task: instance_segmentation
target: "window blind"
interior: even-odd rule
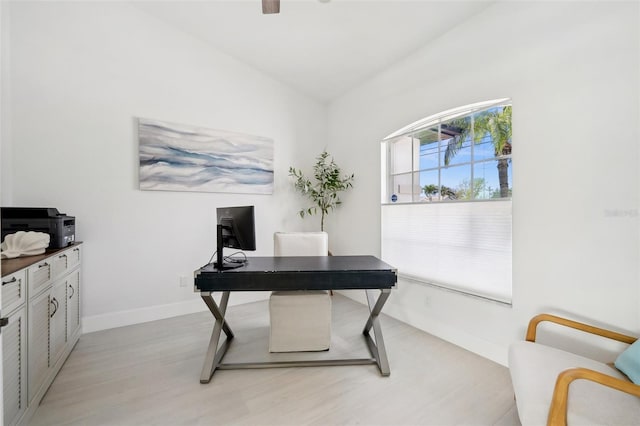
[[[510,304],[512,295],[512,258],[511,245],[512,219],[511,199],[498,201],[434,203],[396,204],[382,204],[382,259],[397,268],[400,276]]]

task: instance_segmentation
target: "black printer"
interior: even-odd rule
[[[72,244],[75,240],[75,217],[61,213],[55,208],[25,207],[1,207],[1,232],[3,242],[6,235],[15,233],[19,231],[33,231],[46,233],[50,235],[50,241],[49,248],[62,248]]]

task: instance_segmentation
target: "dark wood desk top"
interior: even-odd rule
[[[236,269],[217,271],[211,264],[201,268],[195,272],[195,287],[201,291],[262,291],[285,290],[316,290],[373,289],[394,288],[397,281],[396,269],[373,256],[302,256],[300,257],[249,257],[246,264]]]
[[[82,242],[76,242],[66,247],[54,249],[48,249],[42,254],[38,255],[21,257],[10,259],[1,259],[1,276],[3,277],[11,274],[24,268],[26,268],[43,260],[56,254],[57,253],[82,244]]]

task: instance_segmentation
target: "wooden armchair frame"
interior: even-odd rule
[[[585,368],[573,368],[564,371],[558,375],[555,386],[547,421],[547,426],[567,425],[567,408],[569,387],[572,382],[579,379],[589,380],[635,396],[640,397],[640,386],[628,381],[607,375],[603,373]],[[546,321],[618,341],[629,344],[633,344],[637,338],[556,316],[548,314],[540,314],[531,319],[527,330],[526,341],[535,342],[538,323]]]

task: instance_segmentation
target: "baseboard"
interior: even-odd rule
[[[158,305],[91,316],[86,316],[82,318],[82,334],[87,333],[114,328],[169,318],[184,315],[205,311],[208,309],[203,301],[199,297],[196,299],[168,304]],[[229,302],[229,306],[259,301],[268,299],[269,293],[261,292],[236,292]]]

